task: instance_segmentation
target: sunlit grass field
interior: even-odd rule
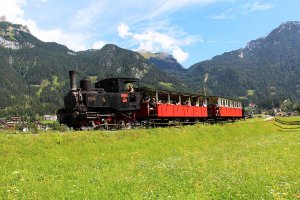
[[[300,121],[300,116],[294,116],[290,117],[275,117],[283,121],[288,121],[286,122],[293,121]]]
[[[104,131],[70,132],[60,132],[33,134],[22,134],[0,133],[0,150],[0,196],[4,199],[129,199],[300,199],[300,131],[282,132],[272,121],[266,122],[262,120],[252,119],[231,124],[202,125],[188,126],[177,128],[162,128],[108,132]]]

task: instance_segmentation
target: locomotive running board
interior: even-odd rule
[[[95,112],[88,112],[87,115],[87,119],[96,119],[98,117],[113,117],[116,115],[114,114],[98,114]]]

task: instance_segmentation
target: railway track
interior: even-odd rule
[[[161,127],[179,127],[188,125],[192,125],[199,124],[205,125],[222,124],[220,125],[237,122],[235,121],[237,120],[217,121],[211,120],[194,122],[186,121],[170,121],[162,122],[157,120],[153,120],[153,121],[140,122],[123,124],[101,124],[94,127],[88,126],[90,127],[82,127],[77,130],[113,130],[111,131],[119,130],[138,129],[143,129]]]

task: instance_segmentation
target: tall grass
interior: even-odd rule
[[[37,135],[25,134],[0,134],[1,149],[0,158],[0,196],[6,199],[24,198],[29,199],[138,199],[296,199],[300,197],[300,132],[280,132],[273,123],[253,120],[231,124],[221,125],[200,125],[176,128],[163,128],[109,132],[93,131],[88,132],[45,133]]]

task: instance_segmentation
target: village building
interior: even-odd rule
[[[44,117],[44,120],[48,120],[55,121],[57,120],[57,115],[44,115],[43,119]]]
[[[5,16],[1,16],[0,18],[0,22],[5,22],[6,21],[6,17]]]

